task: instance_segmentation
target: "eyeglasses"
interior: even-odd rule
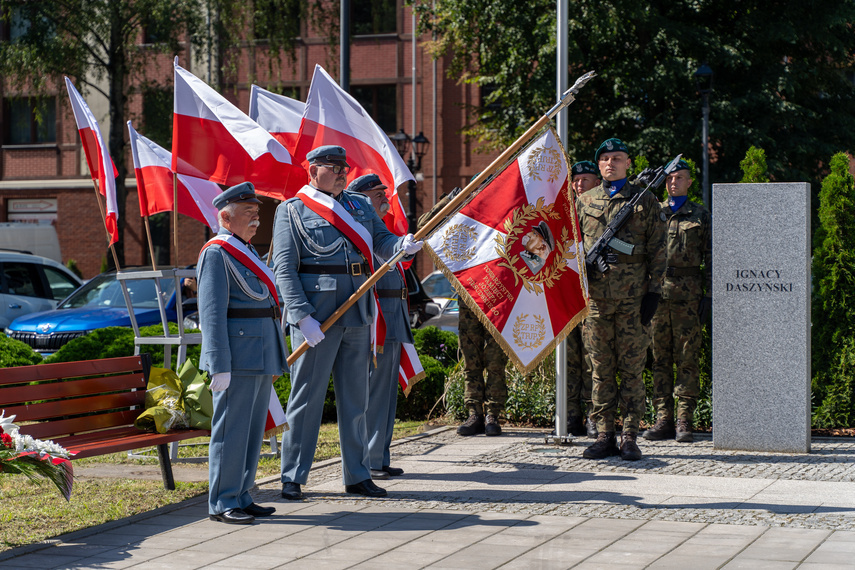
[[[345,166],[337,164],[336,165],[326,164],[318,164],[318,166],[322,166],[331,169],[335,175],[344,174],[346,175],[350,172],[351,168],[350,166]]]

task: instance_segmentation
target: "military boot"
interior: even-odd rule
[[[637,444],[637,433],[633,432],[624,432],[621,439],[620,452],[621,459],[631,461],[636,461],[642,459],[642,454]]]
[[[592,416],[588,416],[586,424],[587,437],[592,438],[596,438],[598,434],[597,425],[595,421]]]
[[[596,441],[590,446],[585,449],[583,453],[583,457],[589,459],[603,459],[610,456],[619,455],[620,453],[616,443],[616,438],[614,430],[609,432],[599,432]]]
[[[645,439],[653,441],[657,440],[673,439],[675,436],[675,429],[674,424],[670,419],[658,418],[653,427],[645,431],[642,437]]]
[[[678,419],[676,422],[676,436],[675,438],[677,442],[691,443],[694,441],[693,436],[693,430],[689,421],[684,419]]]
[[[568,430],[572,436],[582,436],[586,434],[586,432],[583,421],[582,417],[576,415],[572,415],[568,417],[567,424]]]
[[[472,411],[468,419],[458,427],[457,431],[458,435],[465,436],[470,436],[485,433],[485,429],[484,416],[476,412]]]
[[[487,414],[485,423],[484,428],[484,432],[486,436],[498,436],[502,434],[502,430],[497,420],[497,416],[491,414]]]

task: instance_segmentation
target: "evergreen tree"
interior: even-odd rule
[[[770,182],[767,173],[767,165],[766,161],[765,150],[752,145],[746,153],[745,157],[740,163],[740,167],[744,173],[740,183],[759,183]]]

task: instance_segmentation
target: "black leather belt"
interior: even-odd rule
[[[380,298],[390,298],[407,299],[408,295],[408,291],[405,287],[401,289],[376,289],[377,296]]]
[[[631,255],[627,255],[619,253],[610,253],[612,252],[606,254],[606,262],[610,264],[626,263],[633,264],[643,263],[645,259],[644,255],[640,254]]]
[[[271,318],[275,320],[279,320],[281,314],[279,308],[274,306],[266,308],[229,308],[227,311],[227,318]]]
[[[701,273],[700,266],[678,267],[670,267],[670,266],[666,268],[665,275],[671,277],[679,277],[700,275]]]
[[[371,274],[370,268],[367,263],[352,263],[348,265],[300,265],[299,273],[314,274],[349,274],[355,276]]]

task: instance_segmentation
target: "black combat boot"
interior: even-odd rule
[[[484,415],[471,411],[468,419],[458,427],[457,431],[458,435],[465,436],[470,436],[485,433]]]
[[[497,416],[491,414],[487,414],[485,423],[484,428],[484,432],[486,436],[497,436],[501,435],[502,431],[501,427],[498,423]]]
[[[636,442],[637,440],[637,433],[633,432],[623,432],[620,447],[620,454],[622,460],[635,461],[642,459],[642,454]]]
[[[692,427],[689,421],[682,419],[678,419],[676,422],[676,436],[675,438],[677,442],[692,443],[694,440]]]
[[[597,426],[596,422],[590,414],[587,419],[586,425],[587,437],[592,438],[596,438],[598,434]]]
[[[669,439],[673,439],[675,436],[675,429],[673,421],[669,419],[658,418],[653,427],[645,431],[642,437],[648,440],[655,441]]]
[[[568,430],[572,436],[584,436],[586,433],[582,417],[575,415],[571,415],[567,421]]]
[[[610,456],[620,455],[620,451],[617,446],[615,432],[599,432],[596,441],[583,452],[583,457],[589,459],[603,459]]]

